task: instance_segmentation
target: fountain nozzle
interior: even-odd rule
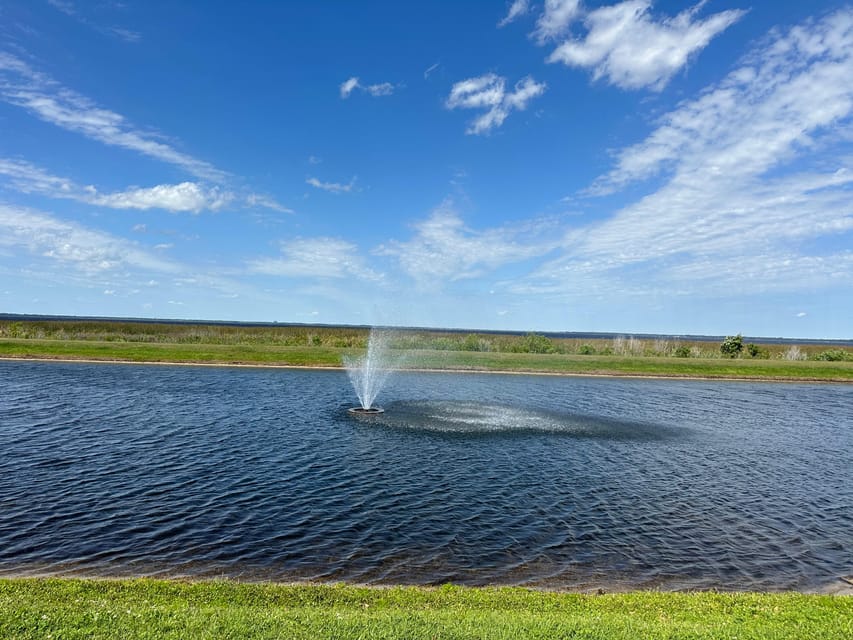
[[[348,409],[348,413],[359,416],[375,415],[379,414],[384,413],[384,409],[377,407],[373,407],[367,408],[359,406]]]

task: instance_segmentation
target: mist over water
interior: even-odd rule
[[[1,362],[0,381],[0,574],[225,577],[250,580],[303,580],[399,583],[519,584],[570,589],[695,588],[821,591],[853,571],[853,489],[848,476],[853,464],[853,389],[848,385],[818,385],[441,374],[398,372],[381,389],[384,414],[359,420],[347,413],[353,391],[342,371],[322,371]]]

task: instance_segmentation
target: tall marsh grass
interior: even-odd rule
[[[289,347],[317,347],[343,349],[366,349],[369,329],[356,327],[298,326],[249,326],[96,320],[39,320],[35,321],[0,321],[0,338],[165,344],[242,345]],[[621,336],[605,339],[554,338],[534,333],[523,335],[512,334],[451,332],[401,329],[395,332],[389,348],[401,350],[489,352],[498,353],[523,353],[639,357],[720,359],[722,355],[717,342],[656,339],[639,339],[633,336]],[[760,357],[779,360],[853,360],[853,351],[822,345],[768,345],[761,345]],[[750,354],[746,351],[739,357],[750,360]]]

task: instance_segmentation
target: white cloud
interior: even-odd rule
[[[521,16],[527,13],[529,9],[529,0],[514,0],[509,8],[506,16],[498,23],[498,27],[501,28],[512,22]]]
[[[345,99],[348,98],[355,88],[359,86],[359,77],[351,77],[340,85],[339,89],[341,98]]]
[[[592,186],[594,192],[607,192],[633,181],[649,178],[665,171],[684,174],[747,176],[756,175],[814,145],[814,134],[850,115],[853,92],[845,80],[853,70],[853,56],[848,48],[853,42],[853,11],[845,11],[810,27],[799,27],[762,45],[762,50],[750,56],[718,85],[707,90],[698,99],[685,102],[661,119],[660,125],[642,142],[627,148],[618,154],[616,167]]]
[[[173,212],[189,212],[198,213],[204,210],[216,210],[241,201],[247,207],[262,207],[285,213],[293,213],[292,209],[287,208],[268,195],[250,193],[243,198],[228,190],[192,182],[160,185],[147,188],[132,187],[123,191],[110,193],[99,192],[94,186],[81,186],[69,179],[52,175],[34,164],[21,160],[0,158],[0,177],[5,176],[10,186],[23,193],[37,193],[54,198],[69,199],[93,205],[117,209],[163,209]]]
[[[306,183],[316,188],[334,193],[350,193],[355,187],[356,179],[354,176],[348,184],[328,182],[323,182],[314,177],[309,177],[306,181]]]
[[[77,12],[73,4],[66,0],[48,0],[48,4],[49,4],[58,10],[70,16],[75,16]]]
[[[392,95],[396,88],[392,83],[386,82],[369,85],[363,85],[358,77],[351,77],[339,86],[340,95],[342,99],[346,99],[357,89],[374,97]]]
[[[438,62],[433,64],[424,71],[423,76],[425,80],[441,65]]]
[[[135,188],[120,192],[108,194],[93,194],[89,201],[96,205],[119,209],[144,209],[159,208],[174,212],[189,211],[197,213],[205,209],[217,210],[225,206],[233,200],[233,193],[223,192],[216,188],[205,188],[195,183],[186,182],[174,185],[159,185],[149,188]]]
[[[540,43],[556,38],[566,32],[573,21],[577,18],[581,11],[580,0],[546,0],[543,12],[537,21],[537,27],[534,33]]]
[[[45,74],[34,70],[22,59],[0,51],[0,100],[22,107],[45,121],[109,145],[129,149],[171,164],[214,184],[228,181],[228,174],[161,141],[159,135],[142,131],[132,126],[123,116],[101,108],[87,98],[62,86]],[[259,206],[282,212],[292,212],[269,196],[249,192],[237,194],[218,186],[188,181],[145,188],[134,187],[122,192],[101,193],[91,186],[83,187],[68,179],[54,176],[27,161],[0,159],[0,175],[5,175],[16,189],[29,193],[39,193],[59,198],[68,198],[101,206],[138,209],[161,208],[173,211],[200,211],[206,209],[219,209],[235,201],[251,207]]]
[[[111,27],[107,30],[126,42],[131,43],[136,43],[141,41],[142,37],[140,33],[125,28],[117,27]]]
[[[246,204],[251,207],[259,206],[283,213],[294,213],[293,209],[287,207],[277,202],[274,198],[262,194],[250,193],[246,198]]]
[[[158,140],[155,135],[141,131],[132,125],[122,116],[114,112],[101,108],[87,98],[62,86],[45,74],[34,70],[22,60],[7,53],[0,53],[0,99],[10,104],[21,107],[45,121],[67,130],[75,132],[108,145],[128,149],[179,167],[195,176],[206,180],[221,181],[226,178],[226,174],[207,163],[182,152]]]
[[[812,290],[821,286],[849,286],[853,279],[853,252],[822,249],[819,240],[833,237],[843,242],[853,234],[853,164],[836,132],[850,125],[853,104],[853,8],[769,37],[730,75],[696,99],[682,103],[643,141],[619,153],[615,169],[595,183],[592,193],[608,193],[634,181],[664,175],[661,187],[602,222],[567,234],[564,255],[542,266],[517,288],[524,292],[565,292],[604,287],[613,290],[642,292],[650,281],[679,292],[728,295],[745,285],[751,292]],[[811,153],[820,150],[819,162]]]
[[[417,224],[415,237],[406,242],[393,241],[378,248],[376,254],[396,258],[404,271],[424,288],[440,288],[444,282],[479,277],[484,271],[544,255],[555,247],[558,241],[542,237],[546,225],[515,228],[507,227],[477,231],[467,228],[450,203],[446,202],[432,212],[428,219]]]
[[[395,88],[393,84],[387,82],[372,85],[368,85],[365,89],[366,92],[375,97],[390,95],[393,93]]]
[[[360,256],[356,245],[347,241],[335,238],[320,237],[320,238],[302,238],[282,242],[280,246],[282,257],[258,259],[249,263],[250,272],[293,278],[342,278],[354,276],[369,281],[380,281],[384,276],[368,267]]]
[[[103,232],[92,230],[77,224],[61,220],[39,211],[0,204],[0,247],[19,248],[33,255],[51,259],[88,273],[104,272],[130,266],[154,271],[177,272],[181,269],[178,265],[146,252],[130,242]]]
[[[55,194],[59,197],[73,197],[83,190],[69,179],[54,176],[37,166],[25,161],[5,158],[0,158],[0,176],[5,176],[14,188],[25,193]]]
[[[501,126],[512,110],[524,110],[530,100],[543,94],[546,88],[545,83],[538,83],[529,76],[519,81],[511,92],[506,92],[506,79],[493,73],[468,79],[454,84],[446,101],[447,108],[487,109],[485,113],[475,119],[465,133],[477,135],[487,133],[493,129]]]
[[[492,107],[500,104],[505,93],[505,79],[492,73],[458,82],[454,85],[446,102],[448,108],[481,108]]]
[[[676,72],[686,65],[690,57],[706,47],[712,39],[740,19],[746,12],[742,10],[726,10],[700,20],[696,16],[704,1],[672,17],[665,17],[657,21],[650,14],[652,0],[628,0],[615,5],[606,6],[587,12],[583,18],[588,34],[581,40],[570,38],[558,45],[548,58],[548,62],[562,62],[568,66],[591,69],[595,80],[604,79],[609,83],[624,89],[650,88],[654,90],[661,90]],[[541,41],[561,35],[577,11],[578,2],[556,2],[564,12],[553,11],[549,14],[548,7],[540,20],[538,32]],[[570,13],[568,5],[575,5]]]
[[[68,179],[52,175],[43,169],[25,161],[0,158],[0,176],[5,176],[14,188],[24,193],[38,193],[55,198],[70,199],[94,205],[118,209],[138,209],[143,210],[158,208],[174,212],[190,211],[197,213],[203,210],[217,210],[233,201],[235,197],[233,193],[191,182],[185,182],[173,185],[159,185],[148,188],[131,188],[124,191],[111,193],[102,193],[92,186],[83,187]]]

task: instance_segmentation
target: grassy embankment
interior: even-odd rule
[[[64,638],[215,638],[446,638],[540,638],[631,639],[640,638],[837,639],[853,637],[853,597],[801,594],[639,593],[595,595],[543,592],[514,588],[471,589],[458,587],[377,589],[348,586],[296,586],[218,582],[187,583],[174,581],[122,580],[17,579],[0,581],[0,637],[25,639]]]
[[[552,339],[536,335],[460,334],[420,331],[399,331],[392,340],[392,348],[407,357],[403,366],[412,368],[618,375],[640,375],[853,381],[853,353],[841,348],[829,348],[825,345],[756,345],[753,356],[723,357],[716,343],[626,339],[602,340]],[[220,364],[244,364],[337,367],[343,355],[359,353],[366,346],[367,330],[354,328],[302,327],[241,327],[214,325],[180,325],[94,321],[41,321],[37,322],[0,323],[0,357],[19,357]]]

